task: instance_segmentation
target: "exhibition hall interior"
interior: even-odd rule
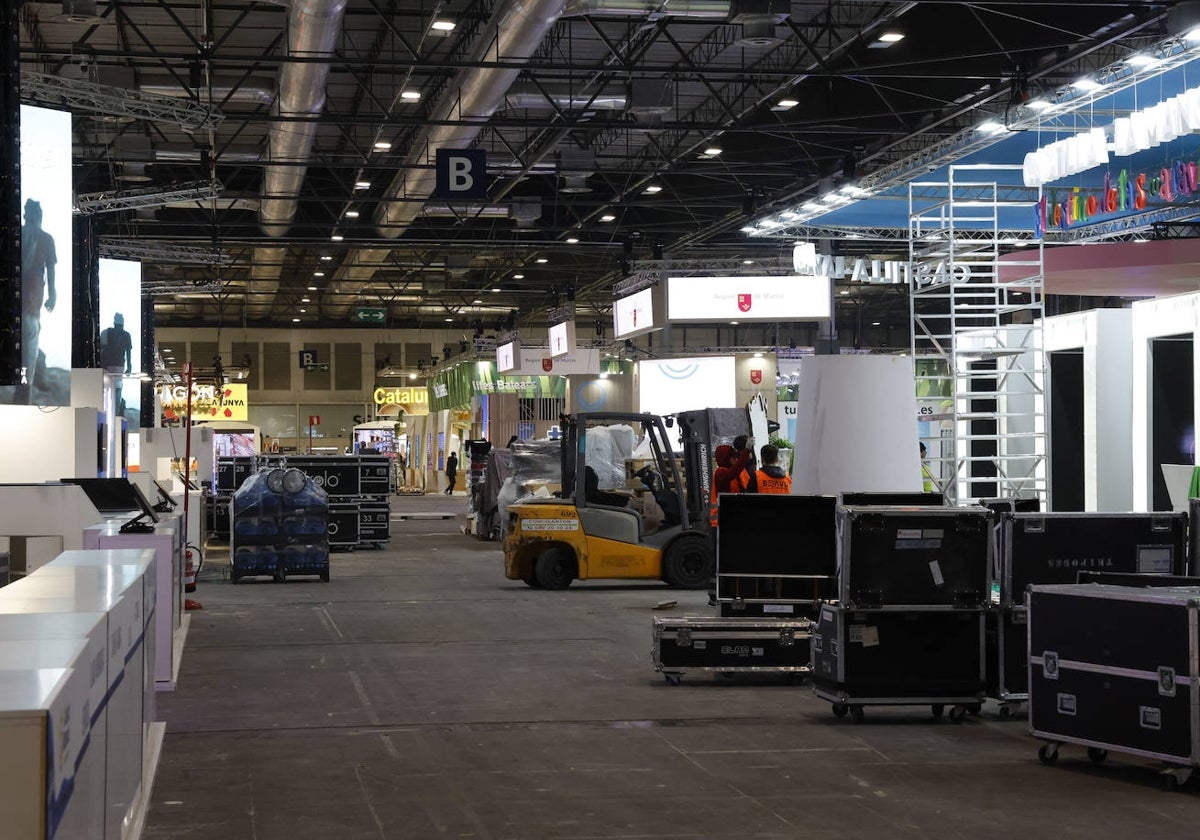
[[[901,837],[1188,837],[1200,817],[1200,477],[1196,448],[1200,315],[1200,1],[1034,0],[12,0],[0,13],[0,534],[0,835],[17,840],[431,840],[682,840]]]

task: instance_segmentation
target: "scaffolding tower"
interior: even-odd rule
[[[916,375],[926,489],[940,489],[952,504],[996,497],[1038,498],[1044,510],[1049,506],[1046,371],[1043,336],[1044,290],[1042,239],[1034,237],[1032,219],[1041,192],[1011,185],[1019,180],[1020,166],[951,165],[946,182],[915,182],[909,185],[909,224],[911,347]],[[1013,234],[1012,215],[1019,212],[1027,213],[1029,233]],[[1001,251],[1012,252],[1001,262]]]

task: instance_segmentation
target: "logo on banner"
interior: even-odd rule
[[[672,380],[681,380],[689,378],[696,374],[700,370],[700,366],[694,362],[690,364],[678,365],[661,364],[659,368],[663,375]]]
[[[751,383],[756,385],[761,384],[762,380],[762,373],[763,373],[761,369],[752,369],[750,372],[750,379]]]
[[[553,359],[548,357],[542,359],[542,369],[546,372],[550,372],[553,368]]]
[[[737,299],[738,307],[741,312],[749,312],[752,307],[752,294],[739,294]]]

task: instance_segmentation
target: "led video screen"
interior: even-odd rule
[[[51,406],[70,405],[70,376],[72,345],[72,218],[73,206],[71,113],[23,105],[20,109],[20,181],[22,264],[21,366],[24,384],[0,388],[0,403]]]
[[[117,384],[117,412],[127,418],[129,429],[140,427],[141,386],[139,376],[141,372],[141,264],[135,261],[99,259],[99,365],[114,377]]]

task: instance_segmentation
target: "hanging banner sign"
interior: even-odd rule
[[[671,322],[785,321],[825,320],[830,317],[832,305],[830,277],[818,275],[756,276],[669,277],[667,283],[667,312]]]
[[[549,355],[553,358],[570,355],[576,351],[576,327],[574,319],[550,327],[548,332],[549,342]]]
[[[193,420],[208,419],[223,420],[248,421],[248,410],[247,385],[243,383],[228,384],[218,390],[216,385],[193,383],[191,405]],[[158,389],[163,413],[168,420],[185,417],[187,412],[187,388],[182,385],[165,385]]]
[[[522,374],[552,374],[556,376],[562,376],[582,374],[598,375],[600,371],[600,354],[598,349],[584,349],[559,357],[553,357],[550,350],[541,348],[522,348],[520,352],[520,363],[509,375]]]

